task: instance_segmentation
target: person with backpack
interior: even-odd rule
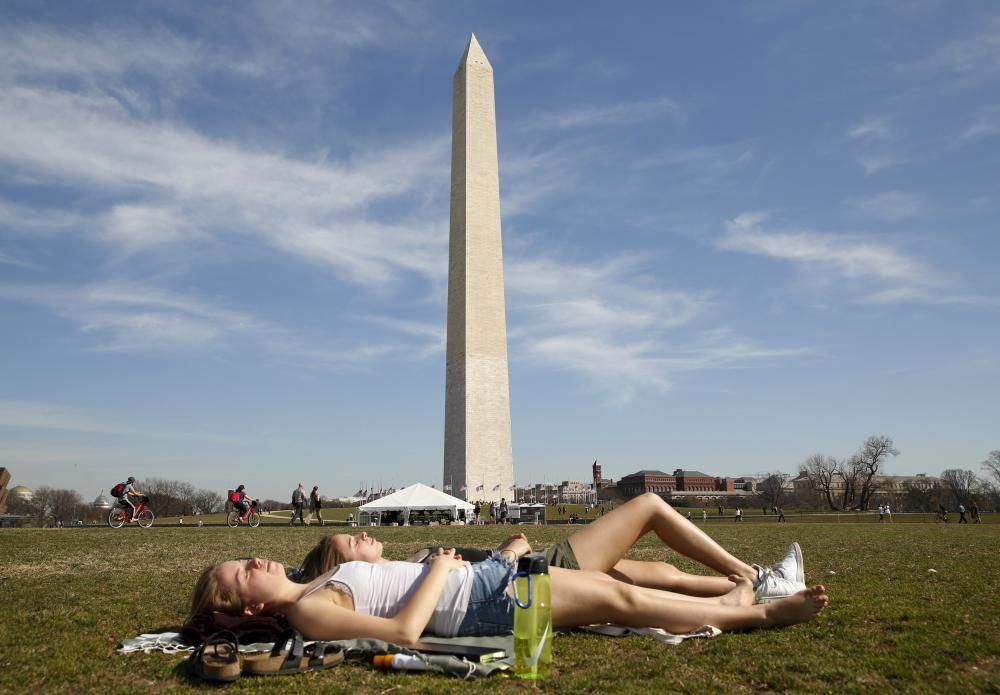
[[[115,485],[110,491],[112,496],[116,497],[118,502],[121,507],[130,509],[129,519],[133,519],[135,512],[135,504],[131,501],[130,497],[142,498],[143,493],[135,487],[135,476],[129,476],[126,482],[121,482]]]
[[[230,492],[229,500],[235,508],[239,510],[241,517],[244,521],[249,510],[249,505],[246,501],[247,495],[245,491],[245,485],[240,484],[236,489]]]
[[[300,521],[300,525],[304,526],[305,522],[303,512],[306,498],[305,496],[303,483],[300,482],[292,494],[292,503],[293,509],[289,524],[292,527],[297,515]]]
[[[310,494],[310,503],[312,512],[309,521],[311,522],[314,517],[320,522],[321,526],[326,524],[322,518],[321,513],[322,501],[318,490],[318,486],[314,486]]]

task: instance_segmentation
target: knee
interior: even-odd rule
[[[637,498],[644,507],[656,511],[669,510],[673,511],[673,509],[662,497],[655,493],[651,492],[647,492]]]
[[[683,573],[675,566],[671,564],[667,563],[662,563],[663,570],[668,578],[675,578]]]
[[[618,582],[611,585],[613,592],[613,599],[615,604],[622,613],[626,615],[634,615],[640,608],[640,593],[633,585]]]
[[[658,506],[666,504],[662,498],[658,494],[651,492],[645,492],[637,498],[643,505],[650,506]]]

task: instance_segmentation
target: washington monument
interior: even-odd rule
[[[473,34],[454,76],[449,271],[448,287],[444,462],[444,488],[460,498],[498,501],[512,496],[513,475],[499,187],[493,69]]]

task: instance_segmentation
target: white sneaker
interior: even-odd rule
[[[784,559],[771,567],[771,570],[779,574],[785,578],[804,585],[804,561],[800,546],[797,542],[793,542],[789,547]]]
[[[756,601],[762,603],[790,596],[805,588],[804,584],[787,579],[771,569],[753,565],[759,574],[754,588]]]
[[[752,566],[757,570],[758,577],[754,584],[755,595],[758,602],[765,602],[790,596],[806,588],[804,580],[804,562],[800,546],[796,543],[792,543],[783,559],[768,569],[757,565]]]

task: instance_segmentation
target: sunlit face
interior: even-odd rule
[[[245,607],[251,608],[260,604],[267,605],[275,601],[279,594],[279,590],[287,581],[283,564],[257,558],[241,560],[234,560],[221,563],[216,570],[216,578],[222,587],[239,598]]]
[[[355,534],[339,534],[331,536],[328,541],[336,550],[339,556],[346,561],[361,561],[373,563],[379,562],[382,558],[383,544],[364,532]]]

